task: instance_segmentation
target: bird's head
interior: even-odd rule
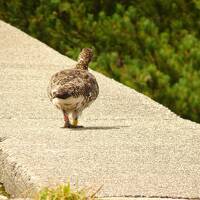
[[[88,65],[91,60],[92,60],[93,54],[93,50],[90,48],[83,48],[81,52],[78,57],[78,62],[76,66],[76,68],[84,70],[88,70]]]

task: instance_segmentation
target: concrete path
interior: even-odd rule
[[[75,62],[43,44],[4,22],[0,22],[0,132],[0,182],[3,182],[7,192],[18,197],[29,196],[40,187],[47,185],[52,185],[70,180],[73,185],[77,182],[81,186],[103,187],[98,195],[102,197],[116,197],[195,198],[200,197],[200,125],[187,120],[181,119],[164,107],[145,96],[102,75],[94,72],[98,80],[100,88],[100,95],[97,101],[83,113],[80,122],[86,128],[77,130],[69,130],[60,128],[63,124],[62,114],[52,106],[47,97],[46,89],[50,76],[61,69],[73,66]]]
[[[161,198],[163,199],[157,198],[137,198],[139,197],[134,198],[130,197],[111,197],[107,198],[99,198],[99,199],[100,200],[187,200],[185,199],[179,198],[180,199],[170,198]],[[27,198],[9,198],[11,200],[31,200],[33,199]],[[3,196],[0,196],[0,200],[8,200],[9,199],[7,198]],[[198,199],[192,199],[195,200],[200,200]],[[188,198],[187,199],[188,200],[192,200]],[[95,200],[98,200],[98,197],[97,199]]]

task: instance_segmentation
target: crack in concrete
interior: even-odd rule
[[[200,197],[190,197],[174,196],[158,196],[154,195],[150,196],[142,195],[123,195],[125,196],[115,197],[111,197],[114,198],[124,198],[122,197],[129,198],[144,198],[149,199],[147,198],[152,199],[154,198],[157,199],[155,198],[160,199],[179,199],[194,200],[200,200]],[[106,198],[110,198],[108,197],[103,197]]]

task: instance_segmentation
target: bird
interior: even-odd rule
[[[78,121],[79,117],[84,109],[88,107],[95,101],[98,96],[99,92],[99,87],[96,79],[94,75],[88,71],[89,64],[92,59],[93,55],[93,50],[90,48],[83,48],[78,57],[77,64],[73,68],[62,70],[54,74],[50,79],[47,91],[51,102],[60,110],[62,111],[64,119],[64,124],[63,128],[73,128],[84,127],[82,126],[78,126]],[[73,123],[70,122],[69,115],[73,115],[72,116]]]

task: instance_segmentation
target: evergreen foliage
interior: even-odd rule
[[[200,122],[200,0],[146,0],[142,1],[136,0],[92,0],[28,0],[0,0],[0,18],[10,23],[51,46],[69,57],[76,58],[80,50],[84,47],[94,47],[96,56],[93,61],[92,68],[129,86],[149,96],[159,102],[168,107],[173,111],[185,118]]]

